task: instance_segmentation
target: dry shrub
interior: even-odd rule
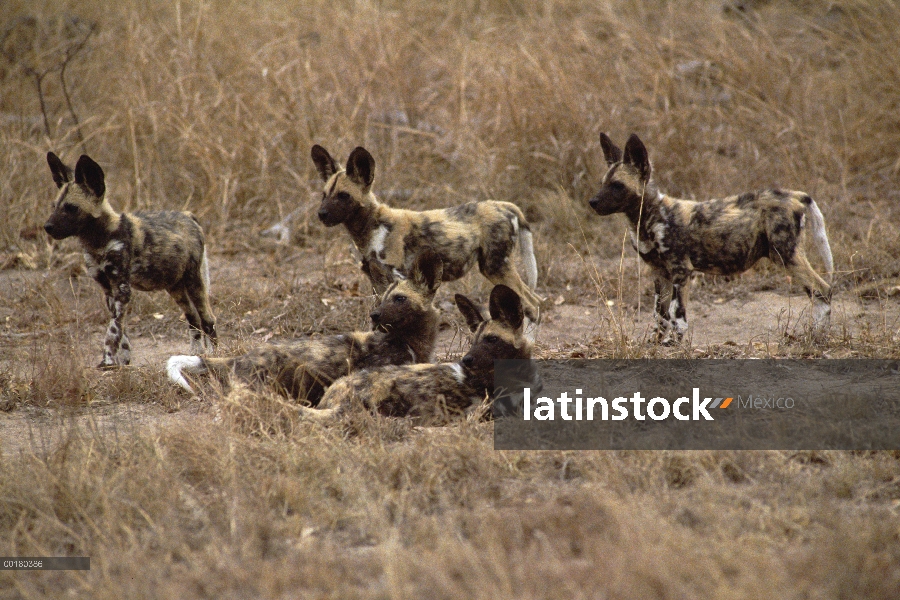
[[[94,400],[95,396],[92,384],[96,376],[90,373],[80,353],[75,350],[75,340],[69,338],[68,342],[58,346],[47,342],[37,342],[33,348],[34,353],[31,357],[31,363],[14,376],[20,383],[20,387],[27,387],[20,400],[27,403],[43,407],[82,407]]]

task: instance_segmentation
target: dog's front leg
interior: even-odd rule
[[[106,294],[106,301],[111,317],[107,330],[104,345],[104,355],[99,367],[103,368],[118,365],[128,365],[130,361],[130,342],[125,332],[124,323],[124,317],[126,308],[131,296],[131,287],[127,280],[112,281],[109,289]]]

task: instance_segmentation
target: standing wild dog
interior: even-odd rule
[[[435,345],[439,327],[439,312],[433,305],[435,293],[441,282],[442,263],[433,252],[422,252],[412,266],[409,278],[392,281],[395,275],[377,260],[368,260],[368,265],[376,288],[385,290],[379,305],[370,315],[375,330],[301,340],[286,344],[267,344],[256,348],[243,355],[230,358],[206,358],[198,356],[173,356],[168,360],[167,371],[171,380],[190,392],[191,388],[182,374],[182,369],[199,374],[212,373],[227,384],[232,375],[251,383],[273,386],[278,392],[298,400],[304,399],[315,405],[334,380],[358,369],[429,361]]]
[[[403,272],[409,269],[415,256],[425,248],[430,248],[440,256],[444,264],[443,281],[458,280],[477,263],[482,274],[494,284],[505,284],[524,300],[526,316],[536,324],[539,319],[540,298],[533,292],[537,281],[537,270],[530,228],[522,212],[515,204],[499,201],[470,202],[453,208],[421,211],[392,208],[378,201],[371,188],[375,175],[375,161],[367,150],[358,146],[349,156],[346,169],[342,169],[323,147],[314,144],[311,151],[312,159],[325,184],[318,217],[328,228],[344,223],[357,249],[364,257],[373,254],[388,265]],[[522,281],[511,260],[517,244],[520,248],[526,274],[527,285]]]
[[[199,352],[204,345],[203,333],[213,345],[217,342],[214,317],[209,304],[209,273],[203,232],[195,217],[190,212],[158,211],[140,211],[133,213],[116,213],[105,197],[105,178],[102,168],[87,155],[81,155],[76,165],[73,179],[71,170],[54,153],[48,152],[47,159],[54,181],[59,189],[52,214],[43,228],[56,240],[77,236],[83,249],[88,271],[104,290],[107,305],[112,317],[107,330],[101,367],[129,364],[131,346],[125,331],[124,316],[133,288],[144,291],[166,290],[182,309],[190,327],[192,352]]]
[[[490,296],[489,309],[491,320],[485,321],[478,307],[467,298],[459,294],[455,296],[458,307],[476,337],[468,353],[457,363],[407,365],[361,370],[337,381],[328,389],[317,408],[298,407],[302,417],[328,423],[356,404],[384,416],[411,417],[422,423],[438,424],[459,415],[494,393],[494,361],[501,359],[530,359],[533,345],[524,332],[524,310],[520,297],[510,288],[502,284],[494,287]]]
[[[811,267],[803,247],[803,234],[808,216],[815,247],[823,260],[829,278],[833,270],[833,261],[822,214],[810,196],[800,191],[765,190],[701,202],[672,198],[660,193],[651,176],[651,166],[645,146],[635,133],[629,137],[623,153],[606,134],[601,134],[601,144],[608,167],[599,191],[590,201],[590,206],[600,215],[623,213],[627,219],[633,245],[643,260],[651,266],[655,277],[655,303],[658,342],[669,343],[680,341],[687,328],[686,305],[691,273],[695,271],[720,275],[736,274],[747,270],[764,256],[781,265],[801,284],[813,303],[815,331],[822,332],[830,321],[831,286]]]

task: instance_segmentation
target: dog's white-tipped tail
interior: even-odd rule
[[[808,212],[810,220],[810,227],[815,247],[825,265],[826,273],[826,279],[830,282],[832,281],[834,269],[832,252],[830,246],[825,227],[824,217],[814,200],[810,199],[808,207]]]
[[[201,272],[204,285],[206,289],[207,293],[209,293],[210,283],[209,262],[208,264],[207,251],[205,247],[204,247],[202,259],[201,264]]]
[[[182,369],[186,369],[188,372],[200,374],[208,372],[207,368],[204,364],[202,357],[189,355],[176,355],[168,358],[166,370],[169,379],[190,393],[195,393],[182,373]]]
[[[533,244],[533,237],[532,232],[528,229],[522,227],[519,229],[520,249],[526,276],[526,283],[530,289],[534,290],[536,289],[538,273]]]

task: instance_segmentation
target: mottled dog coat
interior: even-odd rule
[[[464,296],[456,295],[457,305],[476,337],[469,351],[460,362],[431,365],[413,365],[362,370],[341,379],[329,388],[318,408],[299,407],[302,417],[323,422],[331,421],[353,406],[358,405],[378,414],[395,417],[410,417],[423,424],[438,424],[460,415],[493,394],[494,359],[530,359],[533,345],[524,333],[524,313],[520,296],[504,285],[498,285],[492,290],[489,307],[491,319],[485,322],[478,307]]]
[[[101,367],[129,364],[131,346],[125,332],[124,319],[132,288],[143,291],[166,290],[182,309],[190,327],[192,351],[199,352],[204,344],[203,333],[214,345],[217,339],[214,318],[209,303],[209,277],[203,231],[193,215],[187,212],[161,211],[115,212],[105,197],[105,178],[102,168],[86,155],[82,155],[76,165],[73,179],[72,171],[51,151],[46,157],[54,180],[59,189],[53,212],[43,228],[56,240],[76,236],[81,243],[89,273],[104,289],[107,305],[112,317],[107,330]]]
[[[335,380],[359,369],[389,365],[398,365],[429,361],[435,345],[439,326],[439,313],[433,305],[434,295],[441,282],[441,261],[430,251],[419,256],[410,271],[409,279],[393,280],[394,274],[377,261],[369,261],[369,267],[376,287],[385,290],[379,305],[370,315],[375,331],[353,333],[300,340],[286,344],[266,344],[238,357],[226,358],[207,358],[196,356],[174,356],[169,359],[167,369],[170,379],[190,392],[190,386],[182,374],[182,370],[200,374],[212,372],[226,384],[232,375],[248,382],[271,386],[284,395],[316,405],[326,389]]]
[[[623,213],[627,219],[633,245],[643,260],[651,266],[655,277],[655,301],[658,340],[664,343],[679,342],[687,328],[686,305],[690,276],[693,271],[722,275],[742,273],[764,257],[784,266],[812,299],[814,307],[814,325],[817,332],[824,330],[829,321],[832,288],[809,264],[803,246],[803,233],[809,224],[815,246],[830,277],[833,262],[823,217],[816,203],[806,193],[795,191],[765,190],[701,202],[673,198],[660,193],[651,176],[651,167],[646,148],[637,135],[631,134],[623,153],[606,134],[601,134],[601,142],[608,168],[599,191],[590,201],[590,206],[600,215]]]
[[[318,217],[328,227],[344,224],[363,257],[373,255],[390,266],[404,272],[410,267],[415,256],[427,247],[439,255],[444,265],[443,280],[448,281],[459,279],[477,263],[482,274],[493,283],[506,285],[523,298],[527,317],[536,323],[539,318],[540,299],[533,291],[537,281],[537,271],[530,228],[522,212],[514,203],[496,201],[470,202],[453,208],[419,211],[392,208],[378,201],[371,189],[375,174],[375,162],[370,153],[359,146],[349,156],[346,169],[342,169],[323,147],[314,145],[311,152],[312,158],[325,184]],[[526,274],[527,285],[522,281],[511,260],[517,244],[520,248]]]

